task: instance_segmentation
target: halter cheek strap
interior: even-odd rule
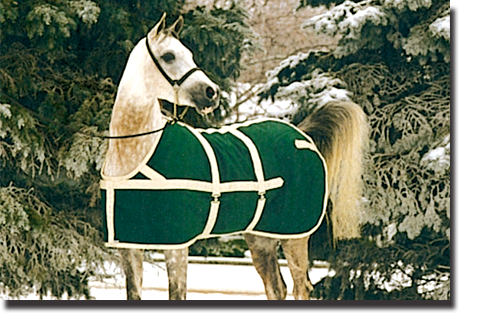
[[[192,68],[181,77],[180,79],[174,80],[168,75],[162,67],[153,53],[150,46],[148,35],[146,37],[146,47],[151,58],[159,71],[163,76],[170,84],[174,90],[174,96],[175,100],[172,102],[173,106],[173,118],[178,119],[177,109],[179,102],[179,91],[178,93],[179,88],[194,72],[199,71],[203,71],[197,67]],[[185,110],[180,117],[184,116],[187,110]],[[188,107],[185,108],[188,109]]]
[[[175,80],[172,79],[164,70],[159,63],[157,59],[154,55],[151,49],[149,42],[148,35],[146,38],[146,46],[149,53],[154,63],[158,69],[161,73],[171,85],[172,87],[176,89],[185,82],[187,78],[195,72],[198,71],[202,71],[200,68],[196,67],[192,68],[179,79]]]

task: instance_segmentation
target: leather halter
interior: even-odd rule
[[[194,67],[184,74],[181,78],[177,80],[173,80],[164,70],[160,65],[157,59],[154,55],[151,49],[147,34],[146,39],[146,47],[148,52],[157,68],[166,79],[170,83],[173,88],[175,92],[175,101],[173,102],[166,101],[172,105],[173,109],[173,114],[164,113],[168,116],[172,115],[173,119],[172,123],[178,120],[181,120],[188,108],[188,106],[182,106],[178,105],[178,89],[194,72],[198,71],[202,71],[199,67]],[[119,139],[134,138],[151,134],[164,130],[168,126],[169,120],[164,127],[152,131],[135,134],[119,136],[104,136],[103,139]],[[178,118],[177,112],[178,108],[183,109],[182,113]]]
[[[192,74],[197,71],[202,71],[199,67],[195,67],[191,69],[180,78],[181,79],[174,80],[168,75],[160,65],[157,59],[154,55],[151,49],[149,42],[148,35],[146,37],[146,46],[149,53],[154,63],[158,69],[161,73],[171,85],[172,87],[176,89],[185,82],[188,77]]]
[[[175,100],[172,102],[167,101],[172,104],[172,116],[174,120],[178,120],[182,118],[188,109],[188,106],[183,107],[184,109],[181,115],[178,118],[178,108],[182,106],[179,105],[179,100],[178,91],[180,87],[194,72],[199,71],[203,72],[200,68],[196,67],[192,68],[187,72],[179,79],[175,80],[170,77],[165,71],[162,67],[153,53],[150,46],[148,35],[146,37],[146,47],[148,52],[154,63],[159,71],[163,76],[170,84],[173,87]]]

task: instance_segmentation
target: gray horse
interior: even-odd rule
[[[219,88],[196,66],[191,53],[177,38],[184,22],[181,17],[171,26],[167,28],[164,14],[161,19],[131,52],[119,86],[110,124],[110,136],[118,138],[110,140],[105,163],[102,170],[102,188],[106,190],[111,186],[127,181],[137,173],[137,169],[148,169],[150,177],[159,177],[147,167],[143,167],[153,153],[165,127],[170,119],[162,113],[158,100],[166,100],[178,107],[187,105],[200,113],[209,113],[219,105]],[[329,219],[332,224],[334,240],[357,237],[359,233],[359,223],[363,153],[367,138],[368,127],[365,115],[361,108],[352,101],[329,103],[315,110],[295,129],[304,136],[302,145],[316,151],[325,166],[326,175],[315,186],[326,186],[324,207],[330,198],[333,208]],[[255,267],[262,279],[268,299],[286,299],[287,289],[280,272],[276,254],[279,241],[288,263],[294,283],[293,295],[295,299],[308,299],[312,288],[308,275],[308,239],[316,227],[298,236],[270,236],[251,231],[242,232],[249,247]],[[186,291],[188,245],[163,246],[169,282],[169,298],[173,300],[186,299]],[[108,246],[120,248],[126,280],[127,298],[131,300],[140,299],[143,273],[143,250],[141,246],[111,241]],[[264,212],[264,204],[259,204],[255,214]],[[109,214],[114,212],[110,204]],[[292,222],[300,222],[297,216]],[[240,133],[235,130],[225,129],[231,132]],[[189,220],[179,219],[183,223]]]

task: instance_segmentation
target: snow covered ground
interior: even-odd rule
[[[247,265],[230,265],[189,263],[188,268],[188,278],[187,285],[188,289],[187,300],[266,300],[262,281],[253,266]],[[144,263],[144,283],[143,300],[167,300],[168,296],[167,289],[167,273],[165,269],[165,263]],[[115,280],[108,282],[93,282],[91,294],[98,300],[123,300],[127,297],[123,288],[124,282],[122,275],[118,275]],[[293,282],[288,267],[282,266],[282,274],[290,292],[288,299],[293,299],[290,294],[293,287]],[[317,281],[328,273],[327,268],[316,268],[311,271],[311,281]]]
[[[188,267],[187,285],[188,291],[187,300],[266,300],[262,281],[253,266],[249,264],[250,259],[231,259],[241,261],[235,264],[209,264],[202,258],[191,258]],[[167,274],[164,262],[145,262],[142,300],[168,300],[167,286],[168,282]],[[92,296],[96,300],[126,300],[124,276],[120,268],[109,262],[106,266],[106,272],[114,276],[104,281],[94,281],[90,282]],[[282,265],[281,271],[288,288],[287,300],[292,300],[293,283],[288,266]],[[310,270],[311,282],[315,283],[328,274],[328,268],[321,266]],[[26,300],[38,300],[37,296],[34,294],[22,299]]]

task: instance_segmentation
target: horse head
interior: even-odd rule
[[[146,156],[153,147],[159,134],[157,129],[164,127],[164,118],[161,112],[161,106],[163,99],[174,105],[191,107],[201,114],[208,113],[219,106],[219,87],[209,79],[205,73],[199,69],[193,59],[192,52],[183,45],[178,38],[183,22],[181,17],[170,27],[166,26],[165,13],[160,20],[149,32],[146,37],[139,41],[130,54],[119,85],[113,109],[109,132],[111,137],[129,136],[125,139],[112,139],[110,142],[103,173],[110,176],[121,176],[129,174]]]
[[[168,28],[166,24],[166,16],[165,12],[159,22],[151,29],[146,38],[146,47],[151,59],[155,64],[155,68],[162,76],[162,81],[157,81],[157,89],[158,98],[167,100],[171,103],[183,106],[189,106],[195,108],[198,113],[203,114],[208,113],[219,106],[219,87],[209,79],[203,71],[194,63],[192,52],[182,44],[178,37],[183,25],[183,18],[179,17],[177,21]],[[173,99],[169,98],[173,89]]]

